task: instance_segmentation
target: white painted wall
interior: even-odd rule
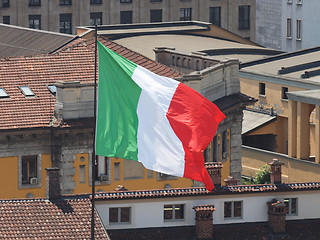
[[[195,212],[192,208],[197,205],[210,204],[214,204],[215,208],[213,224],[225,224],[251,222],[264,222],[268,220],[267,209],[267,203],[273,199],[282,200],[285,198],[298,198],[298,214],[295,216],[286,216],[287,220],[320,218],[320,208],[317,206],[320,201],[320,191],[310,191],[300,192],[275,193],[261,193],[237,194],[210,196],[203,196],[172,198],[152,199],[120,200],[96,201],[96,208],[106,229],[142,228],[153,227],[186,226],[195,225]],[[131,224],[109,224],[109,207],[131,207],[132,211]],[[165,204],[185,204],[185,219],[181,221],[164,222],[163,217],[163,208]],[[224,201],[243,201],[243,219],[224,220]]]

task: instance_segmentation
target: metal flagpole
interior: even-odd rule
[[[91,226],[91,240],[94,240],[94,234],[95,220],[94,216],[95,208],[95,179],[96,159],[96,155],[95,146],[96,140],[95,142],[96,132],[96,118],[97,92],[97,25],[95,25],[95,61],[94,68],[95,66],[94,73],[94,124],[93,143],[92,163],[92,175],[91,173],[92,179],[92,207]]]

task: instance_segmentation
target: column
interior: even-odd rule
[[[297,157],[297,102],[289,100],[289,107],[288,126],[288,156],[291,157]]]
[[[315,125],[316,123],[315,130],[315,161],[316,163],[320,163],[320,107],[318,104],[316,107],[316,114]]]
[[[300,159],[309,159],[310,149],[310,137],[309,116],[309,104],[298,102],[297,105],[297,154],[297,158]]]

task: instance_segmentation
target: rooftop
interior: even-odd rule
[[[67,44],[77,38],[78,36],[59,33],[33,29],[16,26],[5,24],[0,24],[0,57],[15,56],[23,56],[43,54],[51,53],[52,52],[64,45]]]

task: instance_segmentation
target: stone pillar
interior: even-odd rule
[[[289,100],[289,109],[288,128],[288,157],[297,157],[297,102]]]
[[[297,158],[300,159],[309,159],[309,154],[310,150],[309,149],[310,145],[310,141],[309,137],[310,137],[309,116],[310,116],[309,111],[309,104],[298,102],[297,105],[297,141],[298,139],[297,146]]]
[[[316,106],[316,110],[315,129],[315,161],[316,163],[320,163],[320,106]]]
[[[282,167],[280,166],[284,165],[283,163],[276,159],[273,159],[272,161],[267,164],[270,165],[271,168],[270,177],[271,184],[281,184],[282,182],[281,176],[282,172],[281,169]]]
[[[213,237],[213,211],[215,211],[214,205],[199,205],[201,206],[196,206],[192,209],[194,209],[196,213],[196,238],[199,239],[212,239]]]
[[[273,232],[274,233],[284,233],[286,230],[286,218],[285,220],[287,209],[285,203],[273,199],[272,201],[268,202],[267,201],[268,209],[268,224],[271,229]]]
[[[239,180],[238,179],[234,179],[232,176],[228,176],[224,181],[226,184],[226,186],[233,186],[238,184]]]
[[[207,162],[206,161],[205,166],[208,172],[215,187],[220,187],[221,185],[221,170],[223,166],[221,162]]]
[[[50,200],[55,200],[60,198],[61,197],[61,193],[59,175],[60,169],[58,168],[46,168],[47,173],[46,180],[46,198]]]

